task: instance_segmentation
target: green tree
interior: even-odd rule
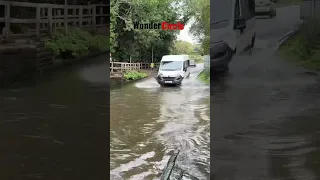
[[[175,40],[174,45],[171,50],[171,54],[177,54],[175,55],[182,54],[188,54],[190,55],[195,53],[194,49],[195,47],[194,45],[188,42],[184,41],[176,41]]]
[[[194,36],[198,38],[200,43],[201,43],[202,53],[207,54],[209,54],[210,44],[210,1],[208,0],[182,0],[182,5],[183,3],[185,8],[184,12],[187,16],[191,16],[194,20],[192,24],[190,29],[190,33]]]
[[[179,6],[175,5],[176,1],[170,0],[126,0],[128,1],[120,0],[111,0],[110,15],[111,13],[111,23],[110,27],[111,35],[110,44],[113,55],[117,61],[127,61],[131,57],[133,61],[145,61],[150,62],[152,57],[152,48],[154,51],[154,58],[156,61],[161,59],[164,54],[169,54],[174,41],[179,31],[146,30],[134,29],[134,22],[145,23],[153,22],[158,23],[165,21],[170,22],[175,22],[180,21],[181,23],[185,23],[189,20],[186,16],[182,16],[182,12],[179,10]]]

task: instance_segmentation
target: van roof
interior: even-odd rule
[[[189,59],[189,56],[187,55],[166,55],[162,57],[161,61],[184,61]]]

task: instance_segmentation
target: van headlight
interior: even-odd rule
[[[183,78],[180,74],[177,78],[176,76],[176,80],[179,80]]]

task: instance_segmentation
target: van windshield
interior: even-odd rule
[[[167,71],[172,71],[181,70],[183,65],[182,61],[162,61],[160,65],[160,70]]]
[[[230,22],[232,15],[232,6],[233,8],[232,0],[211,0],[210,3],[210,20],[211,28],[215,29],[227,27]]]

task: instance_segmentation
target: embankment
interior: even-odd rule
[[[110,78],[110,87],[111,89],[116,88],[118,88],[124,85],[135,82],[139,81],[146,78],[154,76],[154,73],[150,70],[143,70],[139,72],[129,72],[123,75],[118,77]]]
[[[82,62],[97,56],[109,53],[103,52],[91,53],[85,57],[72,59],[58,59],[55,55],[45,48],[44,43],[32,44],[16,45],[11,45],[5,44],[0,47],[0,87],[5,87],[10,84],[17,82],[20,82],[35,76],[40,76],[44,72],[58,68],[64,66],[71,65]]]
[[[61,32],[56,32],[51,39],[47,39],[41,42],[38,42],[30,40],[25,41],[21,40],[14,41],[13,43],[0,44],[0,87],[7,86],[5,85],[26,79],[33,75],[38,73],[38,75],[49,69],[53,69],[62,65],[72,64],[98,56],[109,52],[108,40],[109,41],[108,36],[100,35],[94,35],[78,28],[71,28],[68,34]]]
[[[320,39],[319,35],[320,30],[320,26],[319,22],[308,21],[303,24],[300,28],[292,33],[283,41],[278,50],[278,51],[283,58],[307,69],[315,73],[320,71]]]

